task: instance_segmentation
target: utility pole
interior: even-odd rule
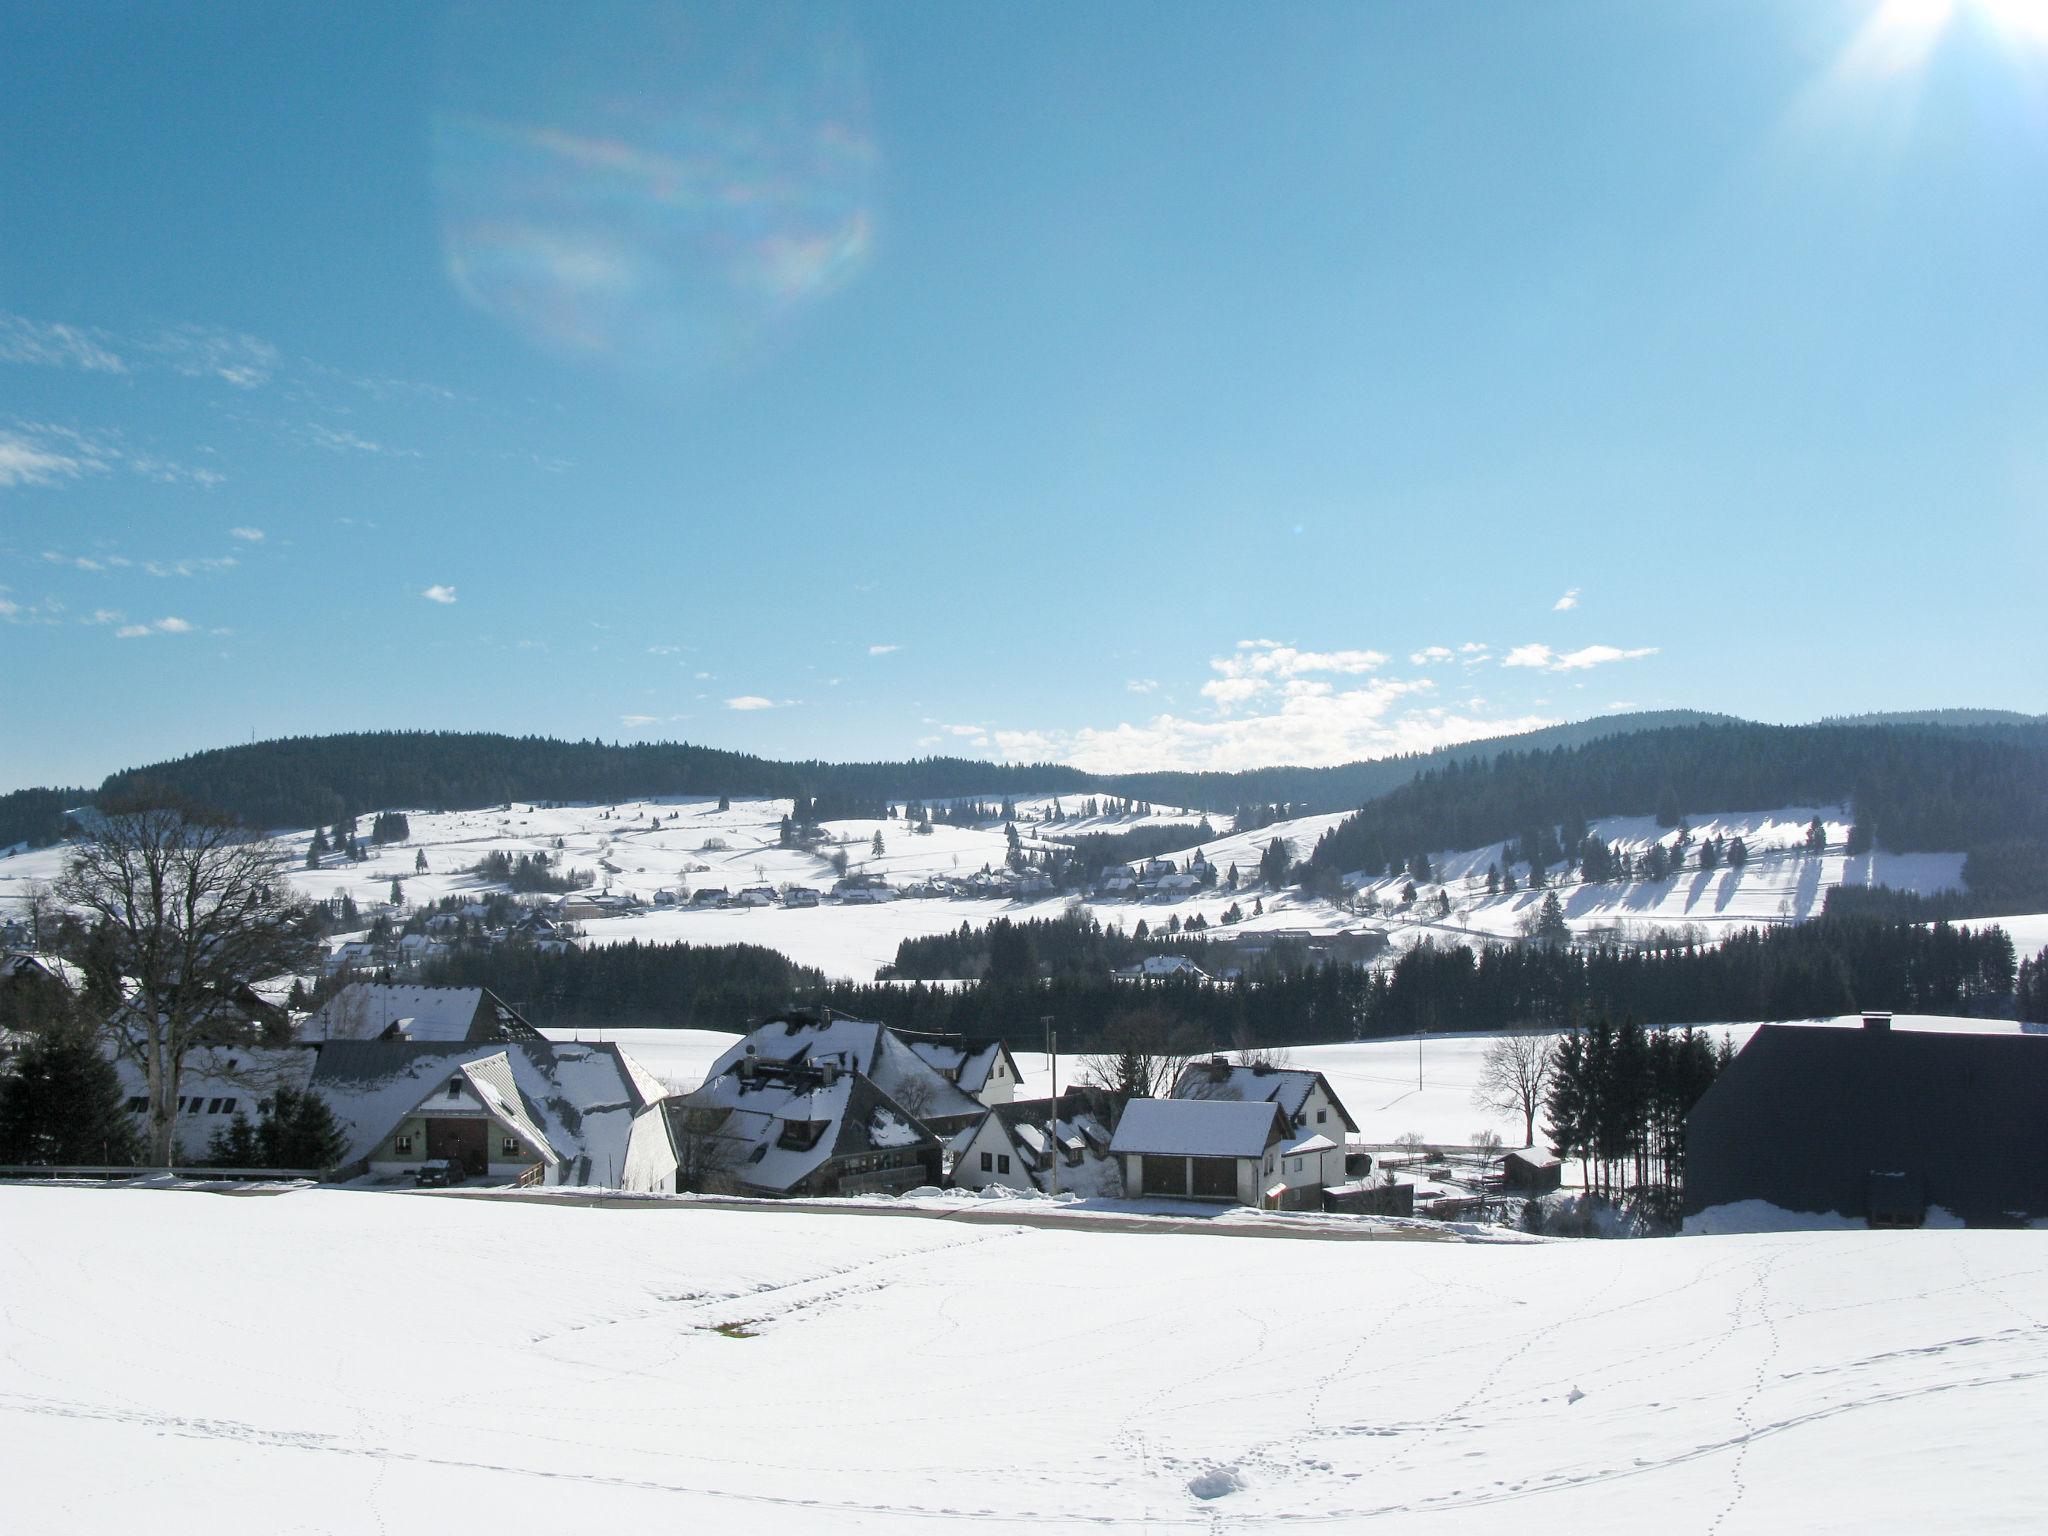
[[[1056,1198],[1059,1192],[1060,1168],[1060,1149],[1057,1136],[1058,1106],[1057,1036],[1051,1016],[1043,1016],[1042,1021],[1046,1028],[1047,1050],[1050,1070],[1051,1092],[1048,1117],[1047,1140],[1050,1174],[1050,1194]]]

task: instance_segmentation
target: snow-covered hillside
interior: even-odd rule
[[[2042,1500],[2035,1474],[2048,1282],[2034,1233],[1936,1231],[1516,1244],[1302,1241],[966,1226],[943,1220],[688,1208],[611,1210],[315,1190],[274,1198],[0,1187],[0,1301],[10,1322],[0,1380],[9,1528],[30,1533],[284,1531],[711,1529],[760,1533],[1032,1528],[1051,1532],[1325,1528],[1457,1533],[1852,1530],[1876,1534],[2036,1529]]]
[[[347,892],[367,911],[387,900],[394,878],[413,907],[486,888],[471,868],[489,853],[554,855],[564,868],[589,870],[601,886],[651,902],[657,892],[790,884],[826,891],[836,878],[830,855],[843,852],[852,871],[878,874],[896,886],[1003,866],[1007,847],[1001,827],[935,827],[921,836],[901,820],[828,823],[832,842],[812,852],[776,846],[786,801],[741,799],[722,812],[714,801],[640,801],[601,806],[409,813],[410,836],[404,843],[367,847],[368,861],[302,868],[311,830],[279,834],[295,887],[316,900]],[[1842,851],[1849,825],[1840,807],[1791,807],[1692,818],[1694,840],[1742,836],[1752,853],[1744,869],[1691,870],[1664,880],[1591,885],[1557,877],[1552,884],[1576,933],[1639,936],[1656,929],[1689,929],[1708,940],[1732,926],[1817,916],[1829,885],[1879,883],[1926,893],[1961,885],[1961,854],[1867,855],[1852,859]],[[1227,817],[1211,817],[1221,835],[1167,855],[1184,865],[1199,848],[1221,874],[1235,863],[1247,888],[1208,890],[1170,900],[1081,902],[1105,924],[1158,926],[1200,915],[1214,937],[1274,931],[1384,931],[1394,953],[1424,938],[1468,942],[1517,935],[1543,901],[1541,890],[1488,897],[1484,875],[1504,858],[1501,845],[1432,855],[1440,883],[1424,884],[1414,904],[1402,904],[1401,878],[1368,882],[1360,890],[1380,911],[1250,888],[1262,850],[1277,837],[1301,860],[1342,816],[1318,815],[1231,834]],[[1071,905],[1065,897],[1024,901],[902,900],[875,905],[691,910],[664,907],[588,922],[585,942],[757,943],[839,978],[871,980],[906,937],[982,925],[995,916],[1051,919]],[[1187,823],[1192,814],[1163,808],[1147,817],[1033,820],[1051,799],[1021,800],[1019,831],[1027,848],[1091,833]],[[64,850],[53,848],[0,857],[0,915],[15,909],[26,889],[59,873]],[[1672,835],[1644,816],[1594,822],[1598,835],[1635,853]],[[1813,857],[1798,847],[1816,813],[1827,827],[1831,850]],[[1232,904],[1246,915],[1244,924],[1218,931]]]

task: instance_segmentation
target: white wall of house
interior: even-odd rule
[[[1022,1191],[1033,1190],[1035,1186],[1007,1132],[992,1114],[979,1121],[973,1138],[959,1156],[954,1168],[953,1181],[957,1187],[975,1189],[994,1184]],[[984,1156],[989,1160],[989,1168],[981,1166]]]
[[[1012,1072],[1007,1052],[998,1052],[996,1061],[980,1093],[976,1096],[983,1104],[992,1106],[1011,1103],[1015,1099],[1016,1082]]]
[[[636,1116],[629,1134],[624,1168],[621,1173],[620,1188],[630,1192],[676,1194],[677,1155],[665,1115],[658,1104]]]

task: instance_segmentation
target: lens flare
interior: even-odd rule
[[[738,361],[784,332],[798,315],[860,274],[874,246],[877,161],[859,49],[816,14],[751,6],[666,12],[606,11],[604,27],[562,25],[563,11],[537,13],[545,41],[497,8],[459,13],[446,37],[443,102],[433,124],[434,171],[446,268],[457,291],[471,304],[552,351],[670,372]]]

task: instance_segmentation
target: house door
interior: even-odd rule
[[[426,1123],[426,1154],[428,1158],[451,1158],[459,1160],[467,1177],[482,1177],[488,1173],[488,1123],[481,1119],[443,1119],[429,1118]]]

